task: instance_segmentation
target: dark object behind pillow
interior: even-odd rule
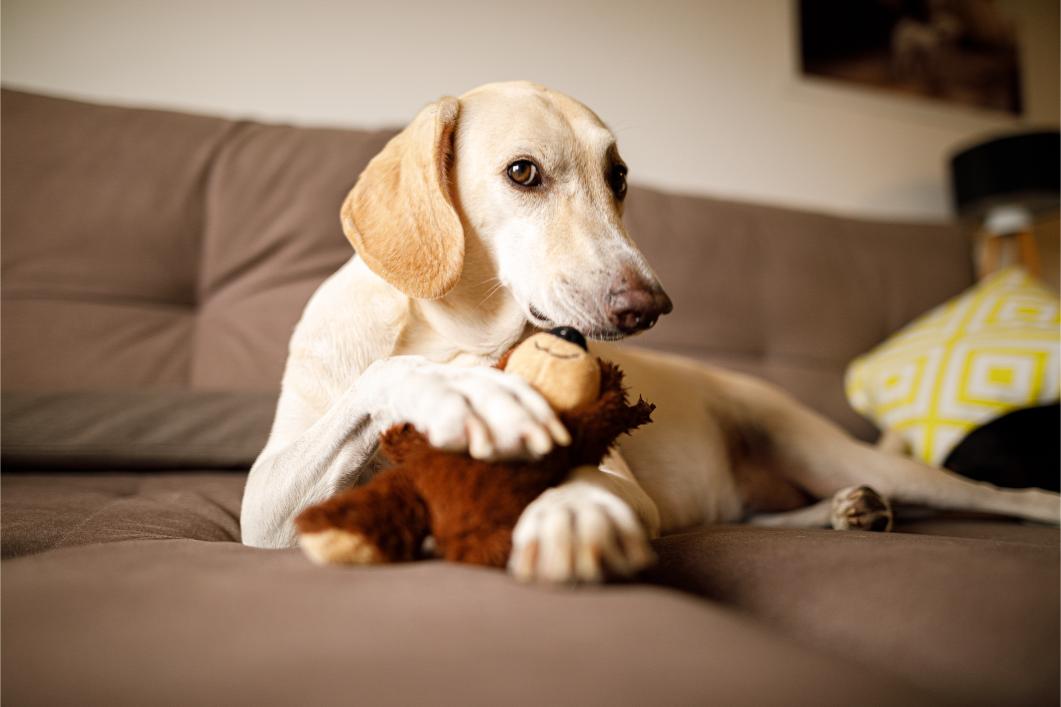
[[[950,454],[944,462],[944,467],[970,478],[989,482],[1002,487],[1036,487],[1058,491],[1061,465],[1061,435],[1061,407],[1057,404],[1016,410],[995,420],[969,434]]]

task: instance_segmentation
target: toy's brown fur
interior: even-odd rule
[[[618,436],[650,421],[653,406],[641,400],[629,406],[620,370],[612,364],[601,360],[601,393],[597,400],[559,415],[572,437],[572,442],[535,461],[488,462],[436,449],[411,425],[397,425],[382,435],[381,450],[392,465],[363,486],[352,488],[304,511],[294,522],[302,535],[337,530],[360,536],[378,550],[378,557],[391,562],[416,559],[426,537],[433,534],[439,555],[450,561],[504,567],[510,554],[512,530],[523,509],[546,489],[561,482],[574,467],[599,464]]]

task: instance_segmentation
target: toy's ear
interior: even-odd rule
[[[411,297],[429,299],[441,298],[459,281],[464,261],[464,233],[449,188],[449,171],[453,157],[453,139],[459,111],[459,101],[451,97],[444,97],[422,110],[404,130],[392,139],[368,165],[343,203],[340,215],[344,233],[369,268],[390,284]]]

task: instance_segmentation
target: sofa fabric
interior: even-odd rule
[[[521,586],[500,572],[433,561],[355,570],[313,567],[298,550],[260,551],[237,544],[242,475],[186,471],[179,474],[13,474],[3,480],[3,693],[5,704],[222,704],[669,705],[917,704],[1030,705],[1056,702],[1058,679],[1058,535],[1056,529],[960,518],[910,521],[891,534],[719,526],[657,540],[658,565],[639,582],[565,591]]]
[[[393,133],[294,129],[159,112],[97,106],[4,90],[2,97],[3,147],[3,389],[59,390],[164,388],[277,390],[290,333],[313,289],[352,254],[338,223],[338,206],[360,171]]]
[[[656,540],[657,565],[632,581],[562,590],[519,585],[503,572],[432,561],[358,569],[315,567],[297,550],[259,550],[240,545],[239,510],[247,470],[267,437],[290,332],[313,289],[351,255],[336,215],[345,191],[393,132],[306,129],[95,105],[5,90],[2,95],[2,395],[0,399],[0,499],[2,702],[14,705],[608,705],[1056,705],[1059,674],[1058,530],[993,518],[954,516],[901,519],[894,534],[717,526]],[[971,284],[968,243],[948,226],[880,223],[637,189],[630,190],[626,222],[675,301],[675,309],[639,344],[736,368],[772,380],[860,437],[875,434],[845,403],[842,378],[846,363],[916,316]]]
[[[357,175],[393,133],[294,128],[143,110],[105,107],[5,90],[3,94],[3,388],[47,391],[128,388],[276,390],[290,334],[310,293],[352,254],[339,226],[338,207]],[[636,189],[628,197],[626,223],[675,302],[675,311],[635,342],[739,369],[772,380],[861,437],[873,437],[873,429],[848,407],[842,390],[845,364],[915,316],[972,284],[969,246],[963,234],[948,226],[881,223]]]
[[[266,443],[278,397],[271,392],[200,391],[168,391],[146,390],[78,391],[43,393],[12,392],[0,394],[0,409],[3,446],[0,455],[5,468],[64,470],[157,470],[194,468],[246,470]]]

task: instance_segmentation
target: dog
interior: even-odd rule
[[[527,82],[493,83],[429,105],[368,164],[341,207],[341,224],[356,253],[312,295],[293,333],[272,431],[248,478],[241,513],[243,543],[254,547],[287,548],[298,541],[291,521],[300,511],[375,473],[380,433],[399,421],[410,422],[439,447],[486,458],[536,457],[567,441],[566,431],[541,396],[516,377],[490,367],[505,351],[538,329],[572,325],[595,340],[593,352],[622,366],[633,393],[656,403],[655,423],[624,440],[599,468],[581,467],[526,508],[514,531],[509,570],[520,580],[554,583],[589,582],[636,573],[654,560],[649,541],[661,534],[703,524],[746,520],[772,526],[889,529],[891,522],[890,500],[936,507],[992,512],[1055,524],[1061,520],[1059,495],[1036,489],[1008,490],[977,482],[862,444],[772,386],[748,377],[676,357],[606,344],[650,328],[673,307],[658,278],[622,226],[627,171],[612,133],[590,109],[566,95]]]

